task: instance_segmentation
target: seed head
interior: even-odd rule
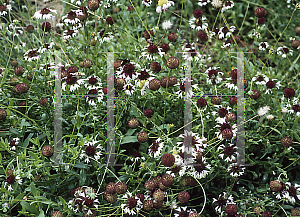
[[[270,191],[277,192],[281,191],[282,186],[280,182],[278,180],[275,180],[271,181],[269,185],[270,189]]]
[[[234,215],[237,214],[238,210],[238,207],[234,204],[228,204],[226,207],[226,213],[230,215]]]
[[[143,204],[143,208],[145,211],[149,211],[153,210],[154,206],[153,201],[151,200],[145,200]]]
[[[127,185],[123,182],[119,182],[117,183],[116,183],[114,188],[116,193],[119,194],[124,194],[127,190]]]
[[[221,98],[217,96],[213,96],[212,98],[211,96],[211,103],[215,105],[220,105],[221,101]]]
[[[208,36],[204,31],[200,30],[201,31],[198,31],[197,35],[200,40],[203,41],[207,41],[208,40]]]
[[[269,211],[265,211],[262,213],[262,217],[272,217],[272,213]]]
[[[176,41],[178,37],[176,33],[169,33],[168,38],[169,41],[171,42],[175,42]]]
[[[160,81],[157,79],[152,79],[149,83],[149,88],[154,91],[158,90],[160,87]]]
[[[145,132],[139,132],[137,136],[137,140],[141,143],[143,143],[147,141],[148,139],[148,134]]]
[[[147,118],[151,118],[153,114],[153,113],[152,109],[146,109],[144,110],[144,114]]]
[[[47,98],[41,98],[39,102],[39,104],[43,106],[47,106],[48,105],[48,101]]]
[[[162,43],[160,46],[161,49],[162,47],[162,51],[165,52],[169,51],[170,49],[169,45],[166,43]]]
[[[7,114],[5,110],[4,109],[0,109],[0,120],[4,120],[6,118]]]
[[[155,189],[156,187],[156,185],[154,181],[153,180],[149,180],[145,182],[144,186],[146,189],[151,191]]]
[[[178,196],[178,200],[182,203],[187,203],[188,202],[190,198],[190,194],[189,193],[185,191],[181,191]]]
[[[109,194],[114,194],[115,192],[115,183],[111,182],[107,184],[106,187],[106,192]]]
[[[251,99],[257,100],[260,96],[260,94],[258,90],[252,90],[253,94],[251,95],[250,96]]]
[[[131,118],[128,122],[128,126],[132,129],[134,129],[138,127],[139,126],[139,122],[137,118]]]
[[[152,62],[150,65],[150,69],[154,72],[160,72],[161,71],[161,67],[160,63],[156,62]]]
[[[22,83],[17,85],[14,87],[16,93],[18,94],[27,93],[29,88],[29,87],[26,83]]]
[[[93,64],[91,60],[87,59],[83,61],[83,66],[87,68],[90,68]]]
[[[264,8],[260,7],[259,7],[257,8],[256,8],[255,12],[254,12],[256,17],[261,18],[265,16],[266,14],[266,12]]]
[[[161,159],[161,162],[164,166],[169,167],[173,166],[175,162],[175,158],[173,154],[167,153],[163,155]]]
[[[162,176],[161,180],[163,185],[167,187],[169,187],[173,184],[174,180],[173,176],[169,174],[164,174],[166,175]]]
[[[200,9],[195,9],[193,13],[194,17],[197,19],[202,17],[203,13],[204,12]]]
[[[289,147],[292,143],[292,141],[290,137],[283,137],[281,140],[281,145],[284,147]]]
[[[227,129],[227,128],[223,130],[222,133],[222,137],[225,139],[229,140],[233,137],[233,133],[231,129]]]
[[[167,60],[167,67],[171,69],[174,69],[178,67],[179,65],[179,59],[176,57],[169,57]]]
[[[63,217],[63,214],[59,211],[54,211],[51,215],[51,217]]]
[[[162,190],[158,189],[159,190],[155,190],[153,194],[153,199],[160,202],[161,201],[163,201],[165,196],[164,192]]]
[[[54,151],[53,147],[50,145],[46,145],[42,147],[42,152],[43,156],[48,157],[48,158],[52,156],[54,152]]]
[[[99,8],[99,4],[100,4],[98,0],[89,0],[88,3],[88,7],[91,11],[95,11]]]
[[[15,67],[14,71],[15,75],[20,76],[24,73],[24,68],[20,66],[16,66],[18,67]]]

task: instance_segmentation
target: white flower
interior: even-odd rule
[[[215,8],[217,9],[222,7],[222,3],[223,5],[222,1],[218,0],[212,0],[211,5]]]
[[[64,39],[68,39],[72,37],[75,37],[77,35],[78,31],[79,30],[73,29],[69,30],[65,30],[63,33],[63,37]]]
[[[198,19],[197,19],[194,17],[189,20],[189,24],[192,29],[200,30],[204,30],[208,28],[208,23],[206,21],[207,18],[204,16],[202,16],[201,21]]]
[[[210,4],[210,0],[199,0],[198,5],[200,6],[204,6],[208,4],[209,2]]]
[[[128,95],[132,95],[134,93],[135,89],[135,87],[131,84],[125,84],[123,88],[124,88],[126,94]]]
[[[270,114],[271,115],[267,115],[266,117],[268,120],[272,120],[274,117],[274,116]]]
[[[264,51],[269,47],[268,43],[266,42],[262,42],[261,44],[260,42],[259,49],[259,50]]]
[[[226,1],[222,9],[222,11],[224,11],[230,9],[234,7],[234,2],[232,1]]]
[[[258,110],[258,114],[260,117],[264,115],[270,110],[270,106],[267,106],[263,107]]]
[[[287,113],[288,111],[288,109],[284,107],[283,109],[282,107],[282,113]]]
[[[74,10],[70,9],[72,10],[66,15],[62,17],[63,22],[67,25],[74,25],[78,23],[80,23],[80,21],[78,17],[79,15],[83,15],[83,14],[82,10]]]
[[[28,50],[24,55],[24,59],[30,62],[36,60],[40,59],[39,58],[39,54],[38,49],[34,49],[32,50]]]
[[[231,176],[236,177],[243,175],[245,168],[241,166],[237,165],[239,164],[234,163],[230,165],[227,171],[229,172],[232,171],[230,174]]]
[[[163,10],[167,10],[167,9],[175,4],[173,1],[165,0],[159,0],[158,3],[159,6],[156,8],[156,12],[159,13],[163,12],[161,11]]]
[[[39,11],[35,12],[34,17],[37,19],[51,19],[55,16],[51,14],[54,13],[56,14],[57,13],[56,10],[51,9],[47,8],[44,8]]]
[[[142,3],[143,4],[148,7],[150,7],[150,6],[152,2],[152,0],[143,0]]]
[[[171,24],[170,20],[163,22],[162,25],[163,29],[166,30],[170,29],[172,25],[172,22]]]
[[[148,150],[148,153],[149,155],[154,157],[155,158],[160,156],[163,146],[164,148],[164,144],[161,140],[161,138],[158,138],[150,147]]]
[[[286,58],[288,55],[292,56],[293,54],[293,50],[289,49],[285,46],[281,47],[278,47],[277,52],[278,55],[281,55],[282,58]]]

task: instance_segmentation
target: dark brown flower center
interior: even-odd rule
[[[52,11],[48,10],[50,9],[44,8],[39,12],[44,15],[44,14],[48,14]]]
[[[225,154],[229,156],[234,154],[234,148],[229,146],[230,147],[225,147],[224,151],[224,155]]]
[[[29,51],[28,56],[28,57],[32,58],[33,57],[38,56],[38,52],[35,50],[31,50],[33,51]]]
[[[86,154],[89,156],[94,156],[95,154],[96,148],[93,146],[88,146],[86,149]]]
[[[74,11],[70,11],[67,16],[67,18],[73,20],[71,19],[75,19],[77,15]]]

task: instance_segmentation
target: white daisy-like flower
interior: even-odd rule
[[[53,45],[55,45],[54,42],[51,42],[49,45],[48,43],[44,44],[41,48],[39,48],[38,52],[41,53],[43,53],[51,49],[52,49]]]
[[[222,150],[223,150],[225,151],[217,156],[221,157],[223,160],[225,156],[226,157],[225,160],[227,162],[231,162],[236,159],[235,155],[239,154],[236,152],[235,152],[237,148],[237,147],[233,145],[235,144],[229,144],[229,146],[226,146],[222,144],[218,147],[217,151]]]
[[[198,64],[202,65],[211,59],[210,55],[208,54],[204,54],[202,55],[199,51],[198,53],[197,48],[194,43],[190,44],[188,43],[182,46],[182,51],[185,52],[183,55],[184,60],[187,60],[192,62],[193,60],[197,62],[198,62]]]
[[[168,20],[162,23],[162,25],[163,29],[166,30],[170,29],[173,24],[172,24],[170,20]]]
[[[235,26],[231,26],[229,29],[226,27],[224,27],[220,28],[219,33],[218,31],[219,39],[222,39],[226,37],[227,38],[231,37],[231,33],[235,31]]]
[[[95,40],[99,41],[99,45],[100,44],[107,42],[110,42],[114,37],[112,32],[109,32],[104,34],[104,30],[103,32],[100,32],[100,36],[96,36],[95,39]]]
[[[54,17],[53,13],[55,13],[56,15],[57,11],[52,9],[46,8],[44,8],[39,11],[35,12],[34,17],[37,19],[52,19]]]
[[[233,163],[232,165],[231,163],[227,171],[232,173],[229,174],[233,177],[237,177],[243,175],[245,170],[245,167],[243,167],[237,164],[238,163]]]
[[[261,108],[258,110],[258,115],[261,117],[268,113],[269,109],[270,111],[270,106],[266,106]]]
[[[199,0],[199,2],[197,4],[200,6],[204,6],[208,4],[209,2],[210,4],[210,0]]]
[[[152,0],[143,0],[142,3],[143,4],[148,7],[150,7],[152,3]]]
[[[163,10],[167,10],[169,7],[174,6],[175,3],[173,1],[165,0],[158,0],[158,7],[156,8],[156,12],[159,13],[163,12],[161,11]]]
[[[38,60],[40,58],[38,49],[34,49],[32,50],[28,50],[24,55],[24,59],[30,62],[36,60]]]
[[[180,206],[177,208],[175,208],[175,212],[176,211],[180,213],[174,213],[174,217],[180,217],[181,215],[181,213],[185,213],[189,214],[191,211],[192,210],[187,210],[187,207],[185,206],[186,207]]]
[[[219,74],[222,75],[223,75],[223,72],[216,71],[218,72],[216,73],[217,75],[213,74],[212,74],[210,78],[209,75],[209,74],[213,72],[219,68],[221,67],[209,67],[205,72],[206,77],[207,75],[206,83],[209,84],[218,84],[223,80],[222,78],[218,76]]]
[[[283,198],[285,198],[289,200],[292,204],[296,204],[294,203],[296,202],[295,197],[297,197],[299,201],[300,199],[300,185],[299,185],[295,183],[293,187],[292,184],[290,182],[286,182],[285,185],[286,185],[286,189],[284,193],[283,194]]]
[[[78,17],[79,15],[83,15],[83,14],[82,10],[74,10],[70,9],[72,10],[66,15],[62,17],[63,22],[68,26],[69,25],[74,25],[78,23],[80,23],[80,21]]]
[[[225,87],[229,88],[231,90],[237,91],[238,90],[238,86],[235,84],[231,82],[231,78],[226,78],[226,80],[230,81],[226,83],[225,82]]]
[[[221,8],[223,4],[221,0],[212,0],[211,5],[216,9]]]
[[[75,29],[71,29],[69,30],[65,30],[63,33],[63,38],[65,39],[69,39],[76,36],[78,32],[79,31]]]
[[[25,47],[26,45],[26,43],[21,42],[13,48],[18,49]],[[0,28],[1,30],[1,26],[0,24]]]
[[[81,159],[86,156],[85,162],[88,163],[90,162],[90,157],[94,157],[97,161],[101,158],[99,157],[103,154],[101,152],[103,148],[99,143],[99,141],[92,140],[91,142],[85,142],[87,143],[83,144],[87,146],[85,150],[82,150],[82,152],[80,156],[80,160]],[[97,144],[98,144],[96,148],[95,145]]]
[[[266,42],[262,42],[261,44],[260,42],[259,49],[259,50],[264,51],[269,47],[268,43]]]
[[[230,9],[234,7],[234,2],[232,1],[227,0],[223,6],[222,11],[224,11]]]
[[[13,138],[9,144],[9,146],[10,148],[8,149],[12,150],[16,150],[16,145],[18,145],[20,140],[19,138]]]
[[[160,156],[163,146],[164,148],[164,143],[161,138],[159,138],[155,140],[149,148],[148,150],[148,154],[152,157],[156,158]]]
[[[108,3],[104,5],[104,9],[105,7],[106,9],[111,7],[110,3]]]
[[[121,205],[122,210],[123,208],[124,213],[131,215],[136,215],[137,213],[136,214],[135,209],[138,213],[139,211],[142,207],[143,203],[141,202],[140,198],[136,197],[138,196],[133,197],[131,192],[128,192],[121,197],[126,200],[126,202],[122,204]],[[136,200],[136,206],[134,207],[129,207],[129,204],[128,206],[127,201],[130,197],[131,198],[135,200]]]
[[[268,115],[265,117],[269,120],[273,120],[274,118],[275,117],[271,114],[269,115]]]
[[[140,57],[139,58],[139,59],[143,57],[146,57],[146,59],[152,61],[158,59],[159,59],[157,54],[160,54],[158,55],[162,58],[165,53],[165,52],[162,51],[162,48],[158,47],[155,45],[154,46],[156,46],[157,48],[157,52],[155,53],[150,53],[148,52],[148,48],[151,46],[153,46],[153,45],[149,45],[145,47],[142,49],[147,51],[142,52]]]
[[[206,22],[207,18],[204,16],[203,16],[199,19],[194,18],[196,17],[191,18],[189,21],[190,28],[195,29],[199,31],[200,30],[206,30],[208,27],[208,23]]]
[[[278,47],[277,52],[278,55],[281,55],[282,58],[287,58],[288,56],[292,56],[293,54],[293,50],[290,49],[285,46],[281,47]]]
[[[224,211],[222,211],[222,207],[224,206],[226,207],[230,202],[232,205],[233,201],[233,196],[231,195],[227,196],[229,195],[225,192],[223,192],[223,196],[221,193],[218,198],[219,199],[213,198],[213,202],[211,203],[215,203],[218,205],[215,208],[216,212],[221,213],[219,214],[223,215]]]
[[[1,5],[0,8],[0,17],[3,16],[5,16],[7,13],[6,9],[8,9],[7,6],[3,5]]]
[[[134,86],[131,84],[125,84],[123,88],[124,89],[126,94],[128,95],[132,95],[135,91],[135,86]]]
[[[280,86],[283,86],[279,83],[281,82],[279,80],[276,84],[275,82],[275,86],[278,90]],[[267,94],[272,93],[272,89],[274,88],[267,88],[266,92],[264,93]],[[272,79],[274,81],[278,79]]]
[[[288,109],[284,107],[283,109],[282,107],[282,113],[287,113],[288,111]]]
[[[74,3],[75,2],[76,5],[81,5],[81,0],[71,0],[71,3]],[[76,1],[76,2],[75,1]]]
[[[231,40],[229,39],[224,42],[223,43],[221,47],[222,49],[227,48],[231,46]]]
[[[266,85],[266,84],[269,80],[269,78],[265,75],[263,73],[263,75],[258,72],[257,71],[257,75],[252,78],[253,83],[255,80],[255,84],[260,85]]]

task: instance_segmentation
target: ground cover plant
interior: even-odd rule
[[[299,124],[300,110],[299,67],[300,27],[299,23],[300,1],[279,1],[161,0],[157,1],[147,0],[132,1],[116,0],[63,0],[58,2],[0,1],[1,34],[0,47],[0,174],[1,216],[136,216],[143,217],[158,216],[187,217],[210,216],[300,216],[300,190],[299,157],[300,131]],[[112,157],[108,143],[112,130],[110,120],[113,124],[114,165],[107,164]],[[56,136],[57,126],[61,126],[61,147],[57,145]],[[244,135],[243,147],[238,146],[237,137]],[[191,102],[190,115],[186,113],[189,98]],[[114,105],[110,104],[111,93],[114,93]],[[242,87],[243,101],[238,96]],[[242,67],[239,61],[242,52],[243,56]],[[109,115],[113,108],[114,118]],[[55,98],[59,92],[62,99]],[[244,110],[241,118],[240,107]],[[56,164],[58,156],[61,164]],[[61,148],[61,155],[56,155]]]

